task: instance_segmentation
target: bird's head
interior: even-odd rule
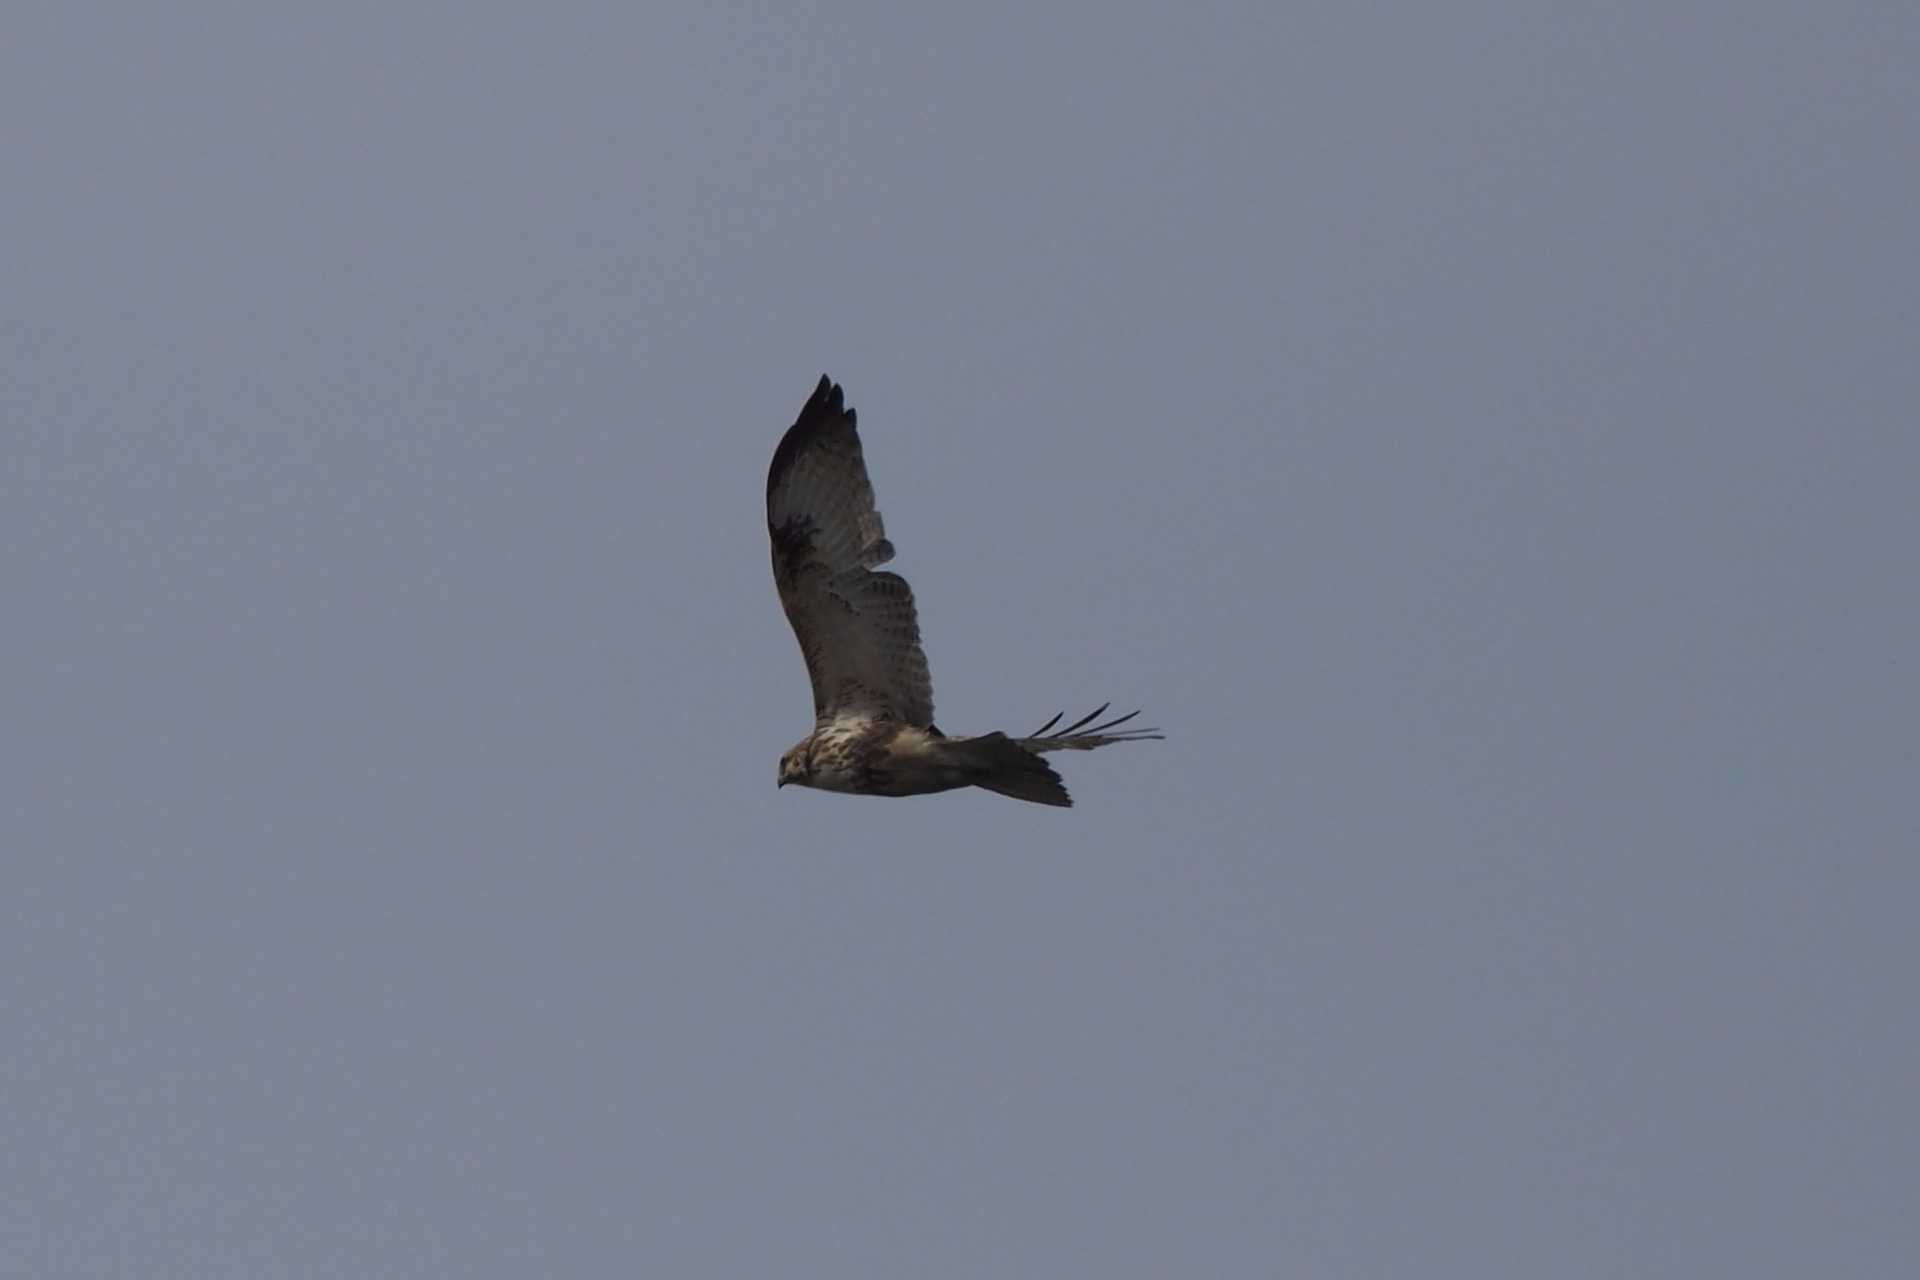
[[[800,741],[783,754],[779,763],[778,786],[783,787],[791,783],[806,785],[812,774],[811,741],[809,737]]]

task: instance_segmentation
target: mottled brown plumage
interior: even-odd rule
[[[911,589],[901,576],[877,568],[893,558],[865,466],[854,411],[844,406],[842,389],[825,376],[776,450],[768,475],[767,504],[774,576],[782,604],[802,650],[813,691],[816,728],[781,758],[779,782],[853,793],[901,796],[975,786],[1039,803],[1066,806],[1072,803],[1058,776],[1038,753],[1161,737],[1153,729],[1120,729],[1136,712],[1088,728],[1106,707],[1059,731],[1058,715],[1024,739],[996,732],[973,738],[949,738],[934,727],[932,689]]]

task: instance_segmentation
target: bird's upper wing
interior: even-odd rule
[[[767,497],[773,570],[781,602],[801,647],[812,684],[817,719],[844,713],[868,714],[930,728],[933,712],[930,674],[923,651],[912,592],[900,575],[873,569],[893,558],[862,456],[854,411],[844,407],[842,389],[825,376],[777,448],[769,471]]]

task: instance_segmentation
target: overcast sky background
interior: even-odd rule
[[[0,1254],[16,1276],[1892,1276],[1920,1267],[1920,944],[1914,940],[1920,434],[1920,11],[1903,4],[1469,4],[688,6],[15,4],[0,36]],[[1114,698],[1170,737],[1060,761],[1079,807],[1057,812],[973,791],[897,802],[774,788],[777,756],[809,728],[810,696],[768,572],[761,488],[772,448],[823,370],[844,383],[925,630],[943,728],[1016,730]]]

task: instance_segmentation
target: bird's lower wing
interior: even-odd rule
[[[1155,728],[1118,728],[1140,714],[1134,711],[1097,725],[1091,724],[1106,712],[1110,704],[1104,704],[1093,712],[1071,725],[1058,729],[1053,728],[1064,716],[1059,713],[1031,734],[1013,741],[1033,753],[1063,750],[1089,750],[1120,742],[1164,739],[1164,735]]]

